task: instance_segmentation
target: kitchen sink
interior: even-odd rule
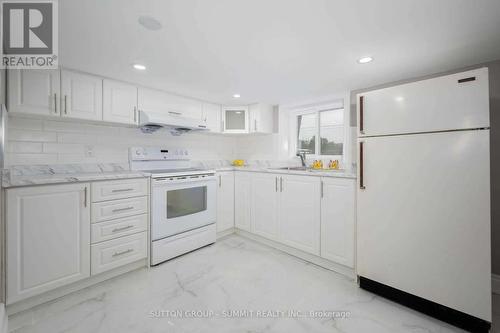
[[[308,167],[303,167],[301,166],[299,167],[285,167],[275,168],[278,170],[284,170],[301,171],[308,171],[313,169]]]

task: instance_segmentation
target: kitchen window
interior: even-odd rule
[[[338,158],[344,156],[345,127],[344,122],[344,108],[338,108],[336,109],[325,109],[313,111],[308,111],[297,115],[297,151],[304,152],[309,155],[318,156],[330,156]]]

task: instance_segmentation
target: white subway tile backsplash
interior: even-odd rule
[[[10,128],[14,128],[32,130],[42,130],[42,120],[29,118],[14,117],[10,117],[8,120],[7,126]]]
[[[41,153],[42,151],[43,144],[39,142],[25,142],[13,141],[9,141],[6,146],[6,152],[28,153]]]
[[[36,164],[77,164],[100,163],[115,163],[128,164],[128,147],[141,146],[165,146],[171,149],[182,148],[189,150],[193,160],[210,159],[208,160],[232,159],[237,144],[235,138],[216,135],[207,135],[190,133],[177,137],[172,136],[168,131],[164,129],[152,134],[144,134],[137,128],[88,124],[77,121],[37,120],[39,119],[21,118],[10,115],[8,120],[7,131],[7,152],[5,166]]]
[[[43,122],[43,129],[46,131],[64,132],[75,133],[83,133],[102,134],[111,135],[119,133],[119,128],[108,126],[97,125],[91,124],[86,124],[77,122],[61,121],[57,121],[47,120]]]
[[[30,130],[20,129],[7,129],[7,139],[13,141],[20,141],[43,142],[55,142],[57,137],[55,132],[34,131]]]
[[[43,152],[46,153],[72,154],[83,154],[84,150],[84,145],[82,144],[78,144],[58,143],[44,143],[43,146]]]
[[[47,154],[15,153],[6,153],[6,166],[17,165],[45,164],[49,164],[57,162],[57,154]]]

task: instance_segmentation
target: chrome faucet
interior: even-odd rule
[[[306,153],[305,151],[298,151],[296,154],[296,156],[300,157],[301,161],[302,167],[306,167],[306,161],[305,163],[306,155],[305,157]]]

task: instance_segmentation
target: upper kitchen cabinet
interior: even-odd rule
[[[481,68],[475,70],[439,77],[358,94],[357,99],[359,136],[368,136],[425,132],[459,129],[468,129],[489,127],[488,68]]]
[[[202,108],[202,118],[205,122],[208,130],[212,132],[219,133],[221,132],[221,105],[210,103],[203,103]]]
[[[103,120],[106,121],[133,125],[137,123],[137,87],[133,85],[121,82],[105,79],[103,81]]]
[[[165,114],[168,114],[172,116],[179,116],[194,119],[202,119],[202,103],[196,100],[172,94],[157,90],[144,88],[138,88],[138,109],[145,112]]]
[[[224,133],[249,133],[249,114],[247,106],[225,106],[222,111],[223,123],[223,129]]]
[[[8,103],[8,111],[14,113],[22,113],[40,115],[60,115],[60,70],[52,70],[18,69],[18,70],[8,70],[8,95],[7,99]]]
[[[273,133],[274,129],[274,109],[272,105],[259,103],[257,104],[253,104],[249,106],[249,117],[250,121],[249,124],[251,133],[262,133],[266,134],[269,133]]]
[[[91,120],[102,120],[103,116],[102,109],[102,78],[77,72],[70,71],[63,69],[61,73],[61,91],[62,95],[61,104],[61,115],[64,117]]]

